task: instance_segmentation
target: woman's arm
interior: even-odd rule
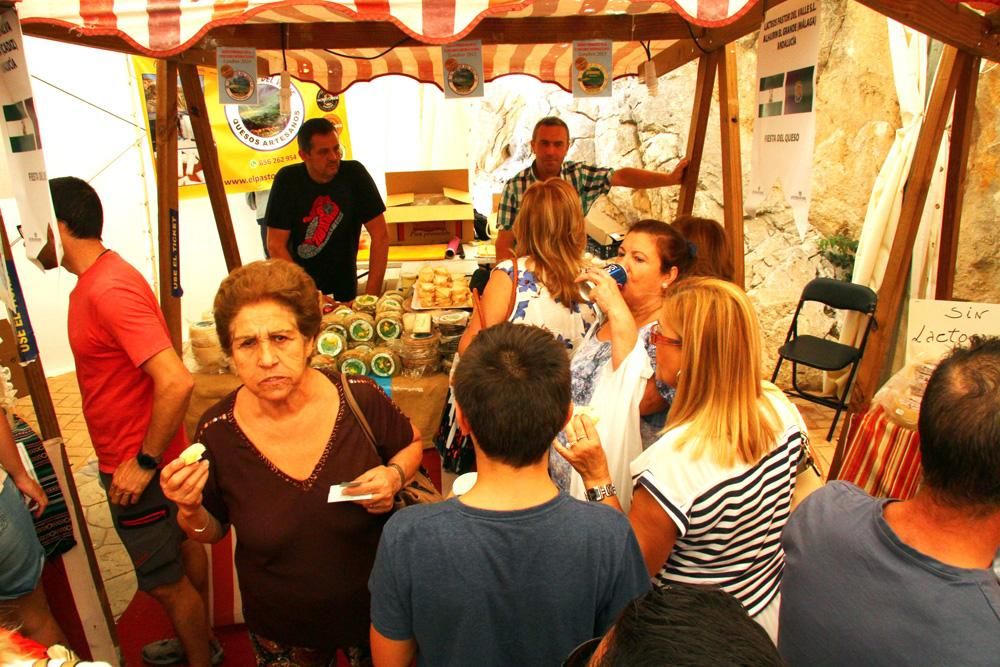
[[[602,270],[589,268],[575,282],[588,281],[593,284],[590,294],[591,299],[606,315],[606,324],[609,328],[612,348],[612,367],[615,371],[634,348],[638,338],[638,329],[634,318],[622,296],[620,286],[609,274]]]
[[[377,466],[366,471],[351,482],[359,484],[343,490],[345,496],[373,494],[371,499],[354,501],[373,514],[382,514],[393,509],[395,496],[417,472],[423,457],[423,446],[421,434],[416,427],[412,427],[413,434],[411,442],[401,449],[384,465]]]
[[[507,316],[510,306],[512,287],[512,278],[503,270],[495,269],[491,274],[479,303],[487,327],[502,322]],[[462,355],[482,328],[478,309],[472,314],[468,325],[460,341],[457,352]]]
[[[179,457],[165,466],[161,471],[160,482],[165,497],[178,506],[178,523],[187,536],[194,541],[205,543],[214,543],[220,540],[225,533],[220,522],[203,507],[202,496],[209,474],[209,460],[202,460],[189,466]]]
[[[661,506],[645,488],[640,486],[635,489],[628,518],[638,541],[648,570],[651,577],[662,568],[674,546],[677,536],[676,527]],[[567,425],[566,433],[571,445],[568,449],[557,442],[552,443],[558,453],[564,457],[583,478],[584,486],[588,489],[612,484],[605,453],[592,421],[587,416],[577,416]],[[616,495],[604,498],[601,502],[621,511],[621,506]]]
[[[7,472],[20,492],[35,503],[34,513],[36,517],[41,516],[48,503],[47,496],[41,487],[27,471],[23,464],[6,417],[0,412],[0,464]]]

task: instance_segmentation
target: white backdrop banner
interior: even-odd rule
[[[37,256],[47,240],[47,231],[51,226],[56,243],[57,257],[61,261],[62,251],[56,231],[42,149],[42,145],[23,45],[23,38],[16,10],[10,9],[0,12],[0,104],[4,121],[0,126],[0,138],[10,172],[9,185],[17,205],[27,256],[38,265]]]
[[[758,96],[752,148],[750,186],[746,199],[746,208],[751,215],[779,181],[792,210],[800,237],[804,237],[808,221],[815,128],[815,86],[819,39],[819,3],[815,0],[795,0],[786,2],[766,13],[757,46],[758,56],[757,68]]]

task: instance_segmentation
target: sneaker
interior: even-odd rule
[[[169,638],[150,643],[143,647],[141,653],[143,659],[146,663],[154,665],[172,665],[186,662],[186,655],[179,638]],[[211,663],[216,666],[222,663],[224,659],[224,651],[220,642],[216,639],[212,639],[210,643],[211,649]]]

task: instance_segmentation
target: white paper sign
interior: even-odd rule
[[[256,48],[228,47],[219,47],[217,51],[217,64],[219,99],[220,104],[258,105],[257,69]]]
[[[328,492],[328,503],[347,502],[351,502],[363,500],[367,500],[373,498],[373,494],[349,495],[344,494],[344,489],[349,488],[347,483],[343,484],[339,484],[331,485]]]
[[[444,80],[443,87],[446,99],[482,97],[484,93],[484,82],[481,40],[471,40],[442,46],[441,54]]]
[[[48,230],[52,228],[57,258],[61,262],[62,249],[56,228],[42,149],[42,144],[23,47],[23,39],[16,10],[9,9],[0,12],[0,104],[4,121],[0,126],[0,138],[10,172],[8,176],[11,191],[17,204],[26,253],[29,259],[39,266],[37,255],[47,242]]]
[[[923,356],[941,357],[954,347],[966,345],[972,335],[1000,336],[1000,304],[949,301],[939,300],[914,299],[909,302],[906,357],[908,363]]]
[[[815,79],[819,42],[819,4],[817,0],[796,0],[780,4],[766,14],[758,42],[757,82],[758,96],[752,148],[750,185],[745,199],[747,211],[752,215],[778,181],[789,201],[800,237],[804,237],[808,224],[815,129]]]
[[[612,93],[612,40],[582,40],[573,42],[573,58],[571,75],[574,98],[611,97]]]

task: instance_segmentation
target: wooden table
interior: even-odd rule
[[[433,446],[432,439],[440,423],[448,388],[448,376],[442,372],[420,378],[412,378],[401,376],[392,378],[391,389],[392,399],[421,433],[425,449]],[[242,384],[237,376],[228,374],[194,374],[195,386],[184,422],[189,438],[193,438],[198,422],[205,411],[237,388]]]

